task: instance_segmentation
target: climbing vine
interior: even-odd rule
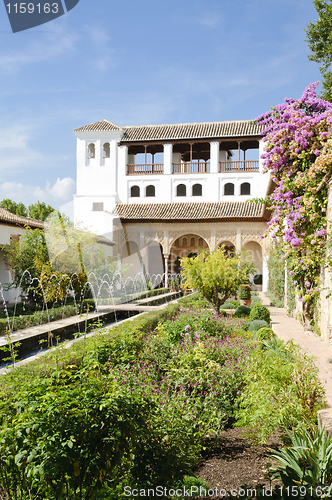
[[[268,234],[273,238],[280,238],[282,242],[283,259],[287,262],[287,272],[303,304],[303,322],[308,328],[313,320],[312,306],[319,291],[319,278],[321,266],[326,261],[326,248],[327,222],[326,218],[327,196],[327,186],[332,174],[332,104],[317,97],[315,90],[318,83],[308,86],[299,100],[285,98],[284,103],[276,106],[255,121],[261,126],[265,150],[262,156],[265,171],[270,171],[276,187],[274,191],[268,198],[268,203],[273,212],[273,217],[269,224]]]

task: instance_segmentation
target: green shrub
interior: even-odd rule
[[[250,285],[242,284],[244,285],[240,285],[239,290],[239,299],[242,300],[250,300],[251,296],[251,289]]]
[[[245,387],[239,398],[238,403],[241,408],[238,412],[236,426],[241,427],[246,427],[248,436],[254,441],[262,443],[266,442],[271,435],[277,431],[284,435],[286,429],[297,428],[310,422],[313,424],[317,422],[317,412],[325,406],[325,394],[321,383],[318,378],[318,370],[312,358],[303,353],[299,347],[290,342],[281,346],[279,338],[271,341],[263,341],[272,343],[277,339],[276,349],[266,350],[256,349],[250,356],[249,363],[245,373]]]
[[[270,314],[269,310],[266,307],[259,303],[256,303],[252,308],[250,314],[250,319],[251,321],[256,320],[263,320],[267,322],[269,324],[266,326],[269,326],[271,321]]]
[[[250,307],[246,306],[243,305],[242,307],[241,305],[237,307],[234,314],[235,317],[239,317],[248,316],[250,315]]]
[[[303,424],[292,432],[287,431],[287,435],[290,442],[290,445],[283,449],[274,452],[270,457],[279,463],[270,470],[274,478],[281,480],[285,488],[300,485],[302,486],[302,491],[306,494],[302,497],[309,500],[312,499],[312,490],[315,494],[317,488],[323,489],[323,494],[321,498],[331,498],[332,470],[332,442],[331,438],[319,422],[318,426],[309,426],[309,429]]]
[[[271,340],[271,339],[276,337],[276,335],[272,329],[267,327],[263,327],[258,330],[255,335],[255,340],[260,340],[258,341],[265,340]]]
[[[227,302],[223,304],[220,308],[221,309],[236,309],[236,308],[232,302]]]
[[[269,325],[266,321],[262,320],[254,320],[250,322],[249,327],[249,331],[251,332],[255,332],[255,333],[260,329],[264,327],[269,327]]]

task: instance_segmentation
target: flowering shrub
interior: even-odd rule
[[[265,151],[262,156],[265,171],[271,171],[276,188],[269,198],[269,203],[274,215],[269,224],[269,234],[274,238],[280,238],[283,246],[283,258],[287,263],[287,270],[303,302],[303,322],[309,327],[313,316],[312,307],[313,301],[319,290],[319,275],[321,266],[325,259],[325,244],[327,229],[326,217],[327,197],[327,186],[332,174],[332,103],[317,98],[315,90],[318,83],[308,85],[301,99],[285,99],[284,103],[276,106],[255,121],[262,126],[262,135],[265,142]]]

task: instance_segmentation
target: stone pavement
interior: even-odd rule
[[[310,355],[315,357],[315,363],[319,370],[319,377],[326,392],[327,401],[328,405],[326,409],[320,411],[320,420],[325,426],[330,435],[332,436],[332,349],[314,333],[305,332],[302,326],[298,320],[288,316],[286,310],[282,308],[278,308],[270,306],[270,300],[261,291],[259,294],[262,299],[263,303],[270,311],[272,328],[278,337],[285,341],[292,341],[299,346]]]

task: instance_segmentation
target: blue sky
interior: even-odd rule
[[[318,64],[309,61],[304,27],[318,16],[311,0],[158,0],[115,2],[108,0],[81,0],[75,8],[61,18],[36,28],[15,34],[11,32],[4,4],[0,4],[0,200],[8,197],[27,204],[42,200],[57,208],[71,200],[75,190],[76,162],[76,139],[72,129],[105,118],[119,125],[129,125],[253,119],[287,97],[299,97],[309,83],[320,79]]]

